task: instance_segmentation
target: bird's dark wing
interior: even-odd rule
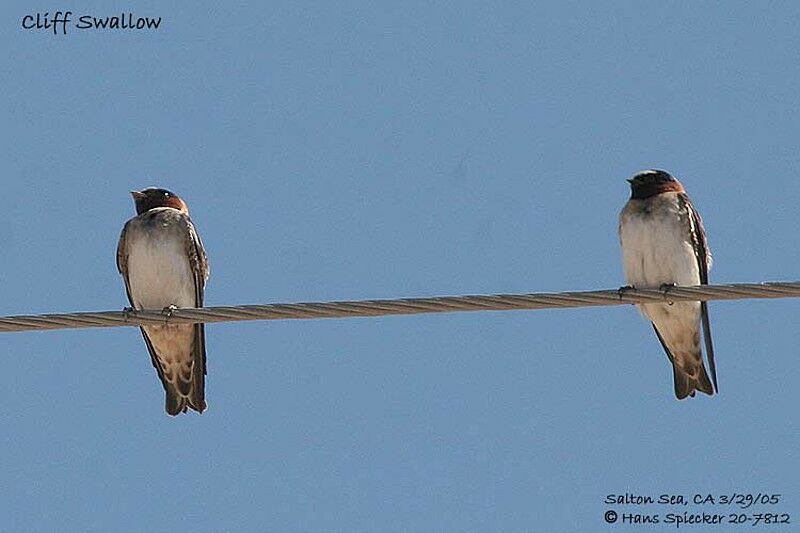
[[[186,252],[190,262],[191,267],[195,277],[196,303],[196,307],[202,307],[204,303],[204,287],[209,274],[209,266],[206,253],[200,237],[191,221],[187,215],[184,219],[188,236],[186,243]]]
[[[124,225],[118,243],[116,261],[117,267],[124,280],[127,297],[132,307],[134,305],[129,286],[127,262],[128,261],[127,250],[127,237],[130,221]]]
[[[694,207],[687,194],[681,193],[679,197],[688,215],[691,242],[697,259],[701,285],[708,285],[708,270],[712,261],[701,216]],[[717,378],[707,301],[701,301],[701,319],[703,330],[703,336],[710,369],[715,391],[718,392]]]
[[[204,287],[209,274],[209,265],[205,250],[199,235],[189,217],[185,215],[184,219],[187,233],[186,244],[186,251],[194,277],[195,293],[195,307],[204,307]],[[206,372],[206,356],[204,324],[200,323],[194,325],[194,339],[192,356],[194,361],[193,368],[193,391],[192,404],[201,412],[205,408],[204,391],[204,385]]]

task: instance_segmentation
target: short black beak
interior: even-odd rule
[[[138,191],[130,191],[131,195],[133,196],[134,200],[140,200],[145,198],[147,196],[143,193]]]

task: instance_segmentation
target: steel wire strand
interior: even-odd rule
[[[700,301],[800,297],[800,281],[691,286],[675,286],[656,288],[629,288],[551,293],[477,295],[348,301],[284,303],[196,308],[180,308],[169,311],[161,310],[139,310],[57,313],[0,317],[0,333],[25,331],[171,324],[210,323],[236,321],[366,317],[431,313],[546,309],[609,306],[642,303],[666,303],[678,301]]]

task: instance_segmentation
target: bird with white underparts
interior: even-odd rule
[[[209,274],[208,259],[199,235],[190,217],[187,204],[173,192],[158,188],[149,188],[132,192],[137,214],[125,224],[120,237],[117,250],[117,266],[124,280],[129,302],[134,309],[162,309],[168,313],[173,308],[203,306],[205,284]],[[164,325],[148,325],[140,328],[154,367],[166,393],[165,409],[168,414],[173,416],[191,409],[201,414],[206,408],[205,392],[206,356],[204,324],[169,324],[166,319]]]
[[[667,172],[660,170],[645,170],[630,178],[631,196],[619,215],[619,236],[621,245],[624,271],[628,286],[642,288],[663,288],[667,294],[671,286],[706,285],[712,261],[702,220],[680,182]],[[694,397],[696,390],[712,396],[718,389],[707,302],[683,302],[649,303],[637,305],[642,314],[651,321],[656,334],[673,367],[674,391],[678,399]],[[703,361],[700,340],[701,326],[711,375],[710,380]]]

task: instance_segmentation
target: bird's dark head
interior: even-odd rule
[[[670,192],[684,192],[684,188],[680,182],[667,172],[662,170],[652,169],[639,172],[631,178],[627,180],[630,184],[631,188],[631,199],[645,199],[661,193]]]
[[[151,187],[140,191],[131,191],[136,206],[137,216],[152,209],[160,207],[168,207],[176,209],[188,215],[189,212],[187,204],[178,196],[174,193],[165,189]]]

